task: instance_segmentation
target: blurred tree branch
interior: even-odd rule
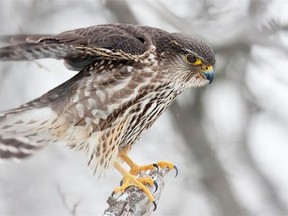
[[[215,153],[212,149],[206,138],[204,130],[202,126],[203,118],[202,114],[203,109],[201,101],[203,94],[203,90],[197,90],[195,97],[195,103],[182,107],[177,102],[174,102],[170,109],[174,118],[175,127],[182,136],[186,142],[189,150],[199,164],[203,172],[203,176],[201,181],[212,202],[217,210],[216,215],[245,215],[245,210],[240,206],[233,193],[230,187],[230,184],[226,174],[217,158]]]
[[[105,0],[106,4],[105,5],[107,9],[111,11],[117,21],[118,22],[122,23],[137,24],[139,23],[134,15],[132,11],[125,0],[116,0],[118,1],[112,0]]]
[[[77,216],[77,210],[80,204],[80,201],[77,202],[72,205],[74,206],[69,206],[68,202],[67,204],[66,194],[62,192],[62,190],[59,184],[57,184],[57,191],[59,195],[62,202],[64,208],[68,211],[71,216]]]

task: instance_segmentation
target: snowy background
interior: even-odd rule
[[[265,216],[288,215],[288,31],[288,1],[284,0],[214,0],[181,0],[119,1],[105,0],[101,1],[93,0],[78,1],[74,0],[0,0],[0,34],[33,33],[59,33],[66,30],[98,24],[119,22],[154,26],[170,31],[179,31],[193,34],[207,41],[215,50],[217,59],[216,78],[211,86],[189,90],[182,94],[172,106],[141,139],[129,155],[141,164],[164,160],[174,162],[180,170],[179,176],[174,180],[174,172],[169,176],[155,215],[165,216],[186,215],[212,216],[255,215]],[[68,210],[77,204],[77,215],[101,215],[107,206],[106,201],[112,191],[119,183],[121,176],[113,169],[106,173],[106,177],[98,180],[86,166],[86,159],[81,152],[76,152],[60,145],[48,147],[34,156],[20,163],[11,162],[0,164],[0,216],[72,215]],[[37,97],[76,74],[63,67],[62,61],[52,60],[42,60],[35,62],[0,62],[0,111],[15,107]],[[67,201],[68,209],[63,203],[63,195]]]

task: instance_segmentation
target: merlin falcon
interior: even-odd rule
[[[56,35],[35,35],[29,34],[1,36],[0,40],[6,44],[0,48],[0,61],[30,61],[43,58],[50,58],[63,59],[65,64],[68,69],[79,71],[77,75],[38,98],[17,108],[0,113],[0,160],[26,158],[49,144],[58,143],[65,143],[70,147],[85,152],[88,157],[88,163],[95,171],[99,175],[109,167],[114,166],[123,176],[122,185],[113,191],[121,192],[131,185],[135,185],[144,191],[150,201],[154,201],[153,195],[144,184],[153,184],[153,180],[149,178],[138,178],[140,171],[166,167],[170,169],[176,168],[172,163],[161,161],[154,164],[142,166],[136,164],[127,155],[132,146],[136,143],[143,131],[147,130],[183,90],[192,87],[199,87],[211,83],[214,77],[215,56],[213,50],[204,42],[193,37],[180,33],[169,33],[163,30],[151,27],[126,24],[105,24],[67,31]],[[127,163],[131,169],[127,171],[121,166],[121,162]]]

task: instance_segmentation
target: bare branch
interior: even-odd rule
[[[66,195],[67,194],[63,193],[59,184],[57,184],[57,190],[60,196],[62,203],[64,207],[71,215],[72,216],[77,216],[76,212],[78,207],[80,203],[80,200],[73,204],[72,209],[67,202]]]
[[[112,195],[108,198],[107,202],[110,206],[104,212],[103,216],[135,216],[141,215],[146,216],[151,214],[155,208],[154,204],[148,200],[147,196],[145,195],[143,191],[136,187],[133,186],[126,189],[124,193],[118,195],[118,197]],[[149,190],[153,193],[156,204],[159,201],[161,193],[164,188],[164,179],[165,175],[169,172],[169,169],[162,169],[158,171],[154,170],[148,172],[142,172],[139,177],[149,177],[155,180],[158,186],[158,190],[154,192],[155,188],[154,186],[150,187],[148,186]]]

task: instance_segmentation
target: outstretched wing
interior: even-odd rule
[[[149,27],[143,28],[131,25],[115,24],[108,24],[106,25],[99,25],[86,28],[80,28],[75,30],[67,31],[57,35],[22,35],[2,36],[0,40],[5,43],[11,44],[0,48],[0,60],[31,60],[43,58],[51,58],[64,59],[67,67],[72,70],[80,70],[92,62],[100,58],[109,58],[125,60],[134,60],[138,58],[151,48],[153,46],[154,42],[149,31]],[[160,29],[158,33],[162,33]]]

